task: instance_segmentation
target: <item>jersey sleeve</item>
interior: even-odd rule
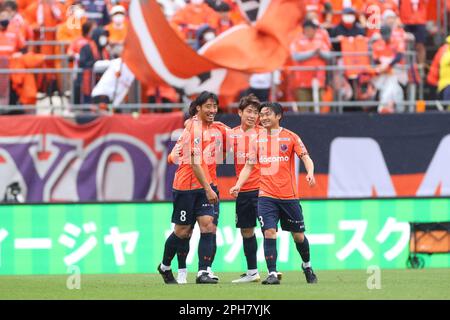
[[[298,135],[294,135],[294,150],[300,159],[301,158],[306,155],[310,155],[309,154],[306,148],[301,139]]]

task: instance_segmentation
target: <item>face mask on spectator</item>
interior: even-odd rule
[[[215,34],[212,32],[206,32],[203,36],[204,41],[207,42],[215,38]]]
[[[7,19],[3,19],[5,20],[0,20],[0,26],[4,29],[6,29],[7,28],[9,24],[9,20]]]
[[[191,3],[195,5],[199,5],[203,3],[205,1],[203,0],[191,0]]]
[[[342,20],[344,24],[348,24],[346,25],[352,24],[354,23],[356,19],[355,15],[351,14],[346,14],[342,16]]]
[[[85,16],[85,10],[81,8],[76,8],[74,11],[74,16],[76,19],[80,19]]]
[[[106,36],[102,35],[103,36],[100,36],[98,41],[100,46],[103,47],[105,47],[108,42],[108,38]]]
[[[113,16],[112,19],[113,22],[118,25],[122,24],[125,20],[125,16],[121,14],[117,14]]]

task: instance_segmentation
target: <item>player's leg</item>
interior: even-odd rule
[[[277,257],[276,238],[277,234],[277,226],[279,219],[279,211],[277,203],[274,199],[264,197],[260,197],[258,201],[258,216],[264,237],[264,254],[269,274],[266,280],[263,281],[262,284],[279,284],[280,282],[277,275],[276,263]]]
[[[173,206],[172,221],[175,225],[174,231],[170,234],[165,243],[163,257],[162,261],[157,269],[163,278],[164,282],[168,284],[175,284],[178,282],[174,279],[171,267],[171,263],[174,257],[180,249],[185,241],[190,238],[190,230],[192,222],[194,219],[192,201],[192,193],[186,192],[174,191],[173,194],[174,201],[173,202]]]
[[[212,278],[208,271],[208,267],[211,267],[212,258],[214,253],[214,236],[216,229],[214,222],[214,206],[207,201],[205,191],[198,193],[194,203],[194,209],[196,213],[196,219],[200,229],[200,238],[198,248],[199,268],[196,283],[218,283],[217,279]]]
[[[317,278],[313,271],[310,261],[310,249],[309,242],[307,238],[304,233],[305,231],[305,227],[303,215],[301,206],[297,200],[293,200],[291,201],[284,201],[281,205],[281,214],[280,223],[283,230],[291,232],[295,242],[297,250],[299,253],[303,262],[302,265],[302,269],[305,275],[305,277],[308,283],[317,283]]]
[[[214,230],[213,235],[213,253],[211,261],[211,265],[213,264],[214,260],[217,250],[217,241],[216,234],[218,223],[220,212],[220,206],[219,191],[217,187],[213,185],[211,186],[213,190],[217,195],[219,200],[214,206],[214,218],[213,222],[216,227]],[[213,279],[219,280],[218,276],[213,273],[210,266],[207,271],[208,271],[210,275]]]
[[[247,264],[247,272],[241,275],[239,279],[231,281],[234,283],[238,283],[255,282],[260,280],[260,276],[257,269],[257,242],[255,234],[256,221],[258,218],[257,213],[258,195],[258,191],[252,191],[248,192],[240,192],[236,200],[236,227],[240,229],[241,234],[243,238],[243,249]]]
[[[186,284],[187,282],[187,275],[188,275],[186,262],[190,249],[190,241],[195,223],[191,226],[191,227],[187,237],[183,239],[182,240],[178,249],[177,253],[178,267],[177,282],[180,284]]]

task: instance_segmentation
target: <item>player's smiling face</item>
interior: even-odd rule
[[[265,107],[263,108],[262,108],[259,114],[260,121],[262,126],[266,129],[274,129],[279,127],[279,122],[281,118],[281,115],[276,115],[274,111],[271,108]]]
[[[252,128],[256,125],[258,118],[259,115],[258,110],[255,106],[251,105],[249,105],[243,110],[239,110],[239,115],[241,118],[241,124],[246,126],[248,128]]]
[[[216,115],[218,110],[218,106],[216,102],[212,99],[208,99],[203,105],[197,107],[199,117],[203,122],[210,123],[214,122],[215,115]]]

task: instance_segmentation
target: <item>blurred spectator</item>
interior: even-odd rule
[[[261,101],[270,101],[270,95],[272,84],[279,84],[280,80],[280,76],[279,72],[268,72],[266,73],[256,73],[251,75],[249,81],[250,87],[246,94],[254,94]]]
[[[72,42],[77,38],[81,38],[82,34],[82,25],[87,19],[85,15],[85,11],[80,3],[74,3],[66,12],[66,20],[62,23],[57,26],[56,33],[56,40],[62,44],[55,47],[55,54],[66,54],[69,45],[62,43]],[[65,93],[70,90],[69,75],[67,74],[56,74],[59,91]],[[55,60],[55,68],[72,67],[72,62],[67,63],[67,61],[57,59],[59,60]],[[64,78],[67,81],[63,81]]]
[[[81,0],[81,3],[86,11],[86,15],[88,19],[89,20],[94,21],[97,25],[102,26],[107,25],[110,21],[107,4],[106,1],[92,0]]]
[[[355,9],[357,17],[357,21],[358,19],[364,26],[364,20],[365,22],[364,15],[362,13],[364,5],[364,0],[329,0],[331,7],[332,17],[331,22],[333,26],[336,26],[341,23],[343,10],[348,7],[351,7]]]
[[[81,36],[82,32],[81,31],[81,27],[83,23],[87,20],[85,11],[80,3],[76,3],[71,6],[69,10],[66,11],[66,20],[62,23],[57,26],[56,36],[56,40],[61,41],[72,41]]]
[[[327,46],[331,48],[331,41],[329,33],[324,27],[322,27],[319,21],[317,13],[314,11],[310,11],[306,13],[304,21],[308,20],[311,21],[316,24],[317,28],[315,35],[315,38],[325,43]]]
[[[44,41],[56,41],[56,28],[65,18],[65,16],[68,5],[55,0],[37,0],[29,5],[24,12],[24,17],[31,26],[39,35],[39,40]],[[46,92],[50,97],[57,87],[57,79],[56,74],[47,73],[47,74],[38,75],[40,85],[39,85],[41,92]],[[39,52],[46,55],[54,55],[56,51],[55,46],[44,44],[39,47]],[[46,60],[44,67],[47,68],[55,68],[55,60]]]
[[[17,33],[11,32],[7,30],[10,20],[9,13],[4,9],[0,11],[0,68],[6,69],[10,68],[10,59],[21,50],[24,46],[23,40],[21,38]],[[4,106],[8,104],[14,105],[18,103],[18,96],[12,86],[10,75],[6,74],[2,74],[0,77],[0,100]]]
[[[305,67],[322,67],[326,66],[326,63],[331,57],[330,49],[328,45],[316,37],[316,34],[318,27],[315,23],[307,19],[303,24],[303,31],[300,35],[291,45],[291,57],[295,62],[294,66]],[[324,86],[325,86],[326,74],[325,70],[310,70],[306,71],[295,71],[293,85],[295,89],[296,101],[313,101],[314,93],[318,91],[318,96],[321,97]]]
[[[415,38],[416,49],[417,53],[417,59],[419,66],[419,68],[423,68],[426,61],[426,50],[425,45],[427,34],[426,24],[427,22],[427,12],[428,0],[401,0],[400,3],[400,17],[402,22],[405,26],[405,31],[413,34]]]
[[[218,23],[217,27],[216,32],[217,35],[229,29],[234,26],[234,22],[233,21],[230,12],[230,7],[227,3],[223,2],[219,2],[221,3],[219,4],[214,8],[216,12],[218,12],[220,17]]]
[[[364,17],[363,20],[363,25],[366,29],[366,35],[370,37],[376,32],[379,32],[381,24],[381,17],[386,10],[392,10],[398,15],[399,13],[397,1],[391,0],[369,0],[364,3],[363,12]]]
[[[89,103],[92,83],[92,68],[96,60],[98,60],[100,56],[96,44],[92,38],[93,32],[96,25],[91,21],[87,21],[82,26],[82,36],[72,42],[68,49],[68,54],[74,56],[77,62],[79,68],[83,68],[83,72],[78,72],[74,84],[74,104],[85,103]]]
[[[10,17],[8,12],[4,8],[0,12],[0,56],[11,57],[13,54],[18,52],[25,47],[24,39],[18,33],[9,31],[8,28],[10,21]]]
[[[342,14],[342,18],[340,24],[333,28],[330,33],[331,38],[336,38],[339,40],[340,37],[355,37],[359,35],[363,36],[365,35],[365,31],[357,21],[356,12],[353,8],[348,7],[343,10]],[[340,51],[340,46],[339,41],[332,44],[335,51]]]
[[[432,85],[437,87],[437,90],[440,96],[441,100],[450,101],[450,35],[446,39],[446,43],[440,47],[433,59],[427,78],[427,82]]]
[[[186,6],[186,2],[183,0],[157,0],[158,4],[160,4],[161,7],[164,13],[164,14],[167,18],[169,21],[175,14],[175,13]]]
[[[110,39],[109,31],[104,29],[100,27],[96,27],[98,28],[95,28],[92,34],[92,39],[94,42],[96,46],[98,53],[98,59],[96,60],[109,60],[110,58],[110,51],[111,49],[109,45],[109,37]]]
[[[216,36],[214,28],[213,30],[209,25],[204,25],[200,26],[196,33],[196,40],[194,48],[195,50],[199,50],[203,45],[209,41],[213,40]]]
[[[191,0],[191,2],[177,12],[172,19],[172,22],[176,25],[182,30],[185,35],[186,39],[194,39],[197,31],[199,27],[205,24],[209,25],[212,29],[217,29],[219,20],[220,18],[219,14],[215,11],[202,0]]]
[[[126,12],[124,7],[120,5],[112,6],[110,13],[111,20],[112,22],[104,27],[109,33],[109,43],[112,45],[123,45],[126,37],[127,32],[128,24],[126,20]]]
[[[92,102],[101,105],[100,109],[106,109],[108,104],[112,103],[113,107],[118,107],[123,101],[128,92],[128,90],[134,80],[134,75],[122,61],[120,58],[106,62],[106,69],[101,78],[92,91]]]
[[[403,61],[405,47],[391,38],[392,30],[389,26],[383,24],[380,30],[381,37],[382,38],[373,43],[373,57],[376,64],[375,70],[378,75],[374,81],[376,87],[380,93],[380,103],[378,109],[379,113],[384,113],[403,112],[404,110],[403,99],[404,101],[403,90],[400,85],[398,77],[394,71],[394,67]]]
[[[320,25],[327,29],[332,28],[332,6],[328,0],[304,0],[304,5],[306,13],[312,13],[316,16],[318,25]]]
[[[18,7],[16,1],[9,0],[4,2],[3,7],[9,14],[10,20],[8,27],[8,31],[18,33],[23,39],[27,40],[31,40],[33,37],[33,32],[30,26],[26,22],[22,15],[17,11]]]

